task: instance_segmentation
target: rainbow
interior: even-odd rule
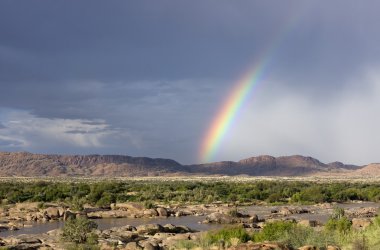
[[[254,88],[257,84],[261,78],[263,74],[265,63],[259,64],[250,71],[243,76],[237,83],[215,118],[210,127],[201,146],[200,158],[203,162],[208,161],[213,157],[225,135],[231,126],[240,109],[248,98],[247,97],[252,93]]]
[[[201,162],[209,162],[213,157],[219,148],[224,137],[232,125],[238,114],[241,108],[247,100],[264,75],[267,68],[275,53],[279,48],[281,43],[300,17],[300,11],[297,15],[292,15],[277,34],[268,47],[254,66],[250,67],[248,71],[235,83],[230,94],[223,103],[217,114],[213,120],[202,141],[199,154]]]

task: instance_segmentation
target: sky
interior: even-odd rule
[[[26,151],[34,153],[75,154],[120,154],[174,159],[183,164],[203,162],[199,151],[213,121],[240,78],[255,65],[268,61],[258,82],[234,117],[232,124],[222,138],[210,161],[238,160],[263,154],[277,156],[300,154],[314,157],[324,162],[340,161],[358,165],[380,161],[379,149],[380,135],[380,31],[379,1],[312,1],[304,0],[268,1],[234,0],[170,1],[162,0],[150,1],[42,0],[24,1],[2,0],[0,4],[0,151]]]

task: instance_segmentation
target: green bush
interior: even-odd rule
[[[274,222],[266,223],[262,231],[253,235],[253,240],[257,242],[268,241],[275,241],[280,239],[283,238],[284,234],[288,234],[289,232],[293,230],[296,225],[295,223],[288,221],[278,221]]]
[[[339,207],[335,207],[331,216],[331,219],[333,219],[337,220],[343,218],[345,215],[345,211],[344,209]]]
[[[285,202],[306,203],[331,202],[331,201],[342,202],[354,199],[359,199],[365,201],[378,201],[380,197],[380,183],[365,184],[344,182],[334,183],[323,183],[292,181],[266,181],[262,180],[250,182],[197,181],[193,182],[181,181],[131,181],[95,181],[91,182],[81,181],[72,182],[36,181],[25,182],[19,181],[3,181],[0,186],[0,200],[6,200],[10,203],[14,203],[27,201],[48,202],[70,201],[75,197],[85,203],[100,206],[107,206],[114,202],[137,201],[142,202],[149,201],[153,203],[210,203],[218,201],[225,202],[250,202],[265,201],[269,203]]]
[[[143,204],[146,209],[151,209],[155,207],[153,203],[154,202],[149,201],[145,201]]]
[[[83,217],[80,217],[76,219],[71,219],[65,222],[63,229],[62,238],[65,242],[69,242],[79,244],[90,243],[94,244],[97,240],[96,235],[92,232],[97,228],[97,224],[95,222]]]
[[[214,243],[218,243],[222,241],[228,244],[231,244],[231,239],[237,239],[241,242],[244,243],[248,241],[251,238],[244,228],[240,227],[227,227],[222,229],[215,232],[208,232],[207,237],[212,244]]]
[[[84,206],[85,200],[82,198],[80,198],[76,196],[75,195],[72,199],[68,199],[68,202],[71,210],[76,211],[82,211],[84,210]]]
[[[298,248],[302,246],[308,245],[312,245],[321,248],[327,245],[337,245],[336,240],[334,236],[331,232],[321,231],[317,231],[310,227],[301,226],[293,222],[285,221],[277,221],[275,222],[268,223],[264,226],[263,230],[253,235],[252,239],[256,242],[270,241],[279,242],[288,246],[292,248]]]
[[[325,228],[329,231],[337,231],[340,233],[347,234],[351,229],[352,222],[346,217],[344,216],[339,219],[330,218],[325,225]]]

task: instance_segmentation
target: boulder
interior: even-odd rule
[[[25,218],[27,222],[28,221],[37,221],[38,218],[37,217],[35,214],[28,213]]]
[[[318,224],[318,222],[314,220],[310,220],[304,219],[305,220],[301,220],[297,223],[300,225],[310,227],[316,227]]]
[[[156,239],[161,240],[169,238],[167,237],[172,237],[176,235],[175,233],[158,233],[154,234],[153,238]]]
[[[347,213],[349,216],[356,217],[375,217],[377,214],[378,209],[374,207],[366,207],[364,208],[354,209],[347,211]]]
[[[129,250],[140,250],[144,249],[135,242],[130,242],[128,243],[127,243],[125,247],[122,249]]]
[[[155,217],[159,215],[157,211],[155,210],[157,209],[145,209],[143,212],[144,216],[153,217]]]
[[[291,210],[287,207],[283,207],[277,212],[280,214],[285,216],[293,214]]]
[[[113,210],[117,209],[116,208],[116,203],[111,203],[110,205],[110,209]]]
[[[175,217],[180,217],[186,215],[182,212],[184,211],[178,211],[175,213]]]
[[[161,207],[160,207],[156,209],[158,213],[159,216],[163,217],[167,217],[168,215],[168,213],[166,209]]]
[[[136,230],[138,234],[144,234],[153,235],[157,233],[165,231],[164,230],[164,229],[161,225],[157,224],[144,224],[146,225],[141,225],[136,227]]]
[[[106,210],[104,211],[96,211],[87,213],[88,218],[92,219],[103,218],[125,218],[130,216],[130,214],[128,211],[120,210]]]
[[[364,229],[371,225],[372,223],[372,221],[368,218],[353,218],[352,221],[352,227],[356,229]]]
[[[167,238],[167,239],[179,241],[177,240],[191,240],[191,234],[187,233],[183,233],[185,234],[176,234],[173,236]]]
[[[258,216],[255,214],[251,215],[251,216],[248,220],[249,223],[258,223],[259,221]]]
[[[178,226],[176,226],[172,224],[167,224],[163,226],[165,232],[178,234],[178,233],[182,234],[180,233],[185,233],[192,232],[192,231],[189,227],[180,225]]]
[[[144,210],[145,209],[143,205],[138,203],[130,202],[128,203],[116,203],[113,207],[114,209],[123,210],[127,210],[133,212],[140,212]]]
[[[327,249],[325,250],[341,250],[339,247],[335,246],[327,246]]]
[[[65,213],[66,209],[62,207],[58,207],[58,209],[59,217],[63,217]]]
[[[167,224],[163,226],[166,233],[167,232],[177,233],[176,230],[176,226],[172,224]]]
[[[0,217],[5,217],[9,215],[8,210],[6,208],[2,207],[0,207]]]
[[[300,250],[318,250],[318,248],[314,246],[308,245],[307,246],[303,246],[297,249]]]
[[[228,250],[268,250],[290,250],[290,248],[289,248],[284,245],[276,243],[255,243],[249,242],[251,243],[240,244],[236,246],[231,246],[233,247],[228,248]]]
[[[228,224],[235,223],[236,221],[232,216],[225,214],[217,212],[214,212],[207,216],[205,220],[206,223],[211,223]]]
[[[52,248],[45,246],[39,243],[31,244],[26,243],[22,243],[14,246],[12,246],[5,249],[20,250],[41,250],[52,249]]]
[[[8,237],[3,239],[3,241],[9,245],[29,244],[40,244],[41,242],[41,240],[36,237],[32,235],[20,235],[13,237],[15,236]]]
[[[172,236],[168,236],[168,237],[162,240],[162,245],[168,247],[163,249],[176,249],[172,247],[179,241],[188,241],[192,240],[191,236],[192,235],[187,233],[185,234],[176,234]]]
[[[117,228],[121,231],[136,231],[136,227],[129,225],[124,225],[126,226],[119,227]]]
[[[58,208],[54,207],[47,207],[49,208],[45,209],[45,211],[44,211],[49,218],[53,220],[57,219],[61,216],[60,215]]]
[[[74,219],[76,218],[76,214],[68,210],[66,210],[63,217],[64,221],[66,221],[70,219]]]
[[[144,250],[159,250],[160,248],[157,242],[151,239],[147,239],[149,240],[144,240],[139,242],[139,245],[143,247]]]

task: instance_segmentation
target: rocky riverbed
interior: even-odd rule
[[[61,232],[60,228],[69,218],[85,217],[95,220],[100,226],[96,232],[99,237],[99,243],[104,250],[111,246],[128,249],[169,249],[179,240],[194,240],[202,233],[198,231],[220,228],[228,224],[238,224],[249,230],[260,230],[268,221],[281,220],[292,220],[306,226],[315,227],[321,226],[331,214],[334,208],[338,206],[344,208],[347,216],[352,220],[354,228],[364,228],[371,224],[371,220],[377,213],[380,203],[362,203],[358,202],[343,204],[321,204],[306,206],[252,206],[237,207],[230,204],[186,205],[156,206],[152,208],[146,208],[142,205],[137,203],[121,203],[113,204],[108,208],[98,208],[86,205],[83,211],[74,211],[62,204],[54,204],[26,203],[4,206],[0,209],[0,232],[0,245],[8,246],[12,249],[59,249],[63,247],[59,236]],[[40,234],[33,234],[33,229],[45,224],[46,230],[39,230]],[[238,249],[256,249],[253,242],[249,248],[235,248]],[[47,226],[55,224],[57,229],[52,230]],[[180,224],[167,224],[170,222],[186,222]],[[204,226],[201,230],[196,225]],[[174,220],[185,218],[188,220]],[[111,222],[103,224],[107,220]]]

